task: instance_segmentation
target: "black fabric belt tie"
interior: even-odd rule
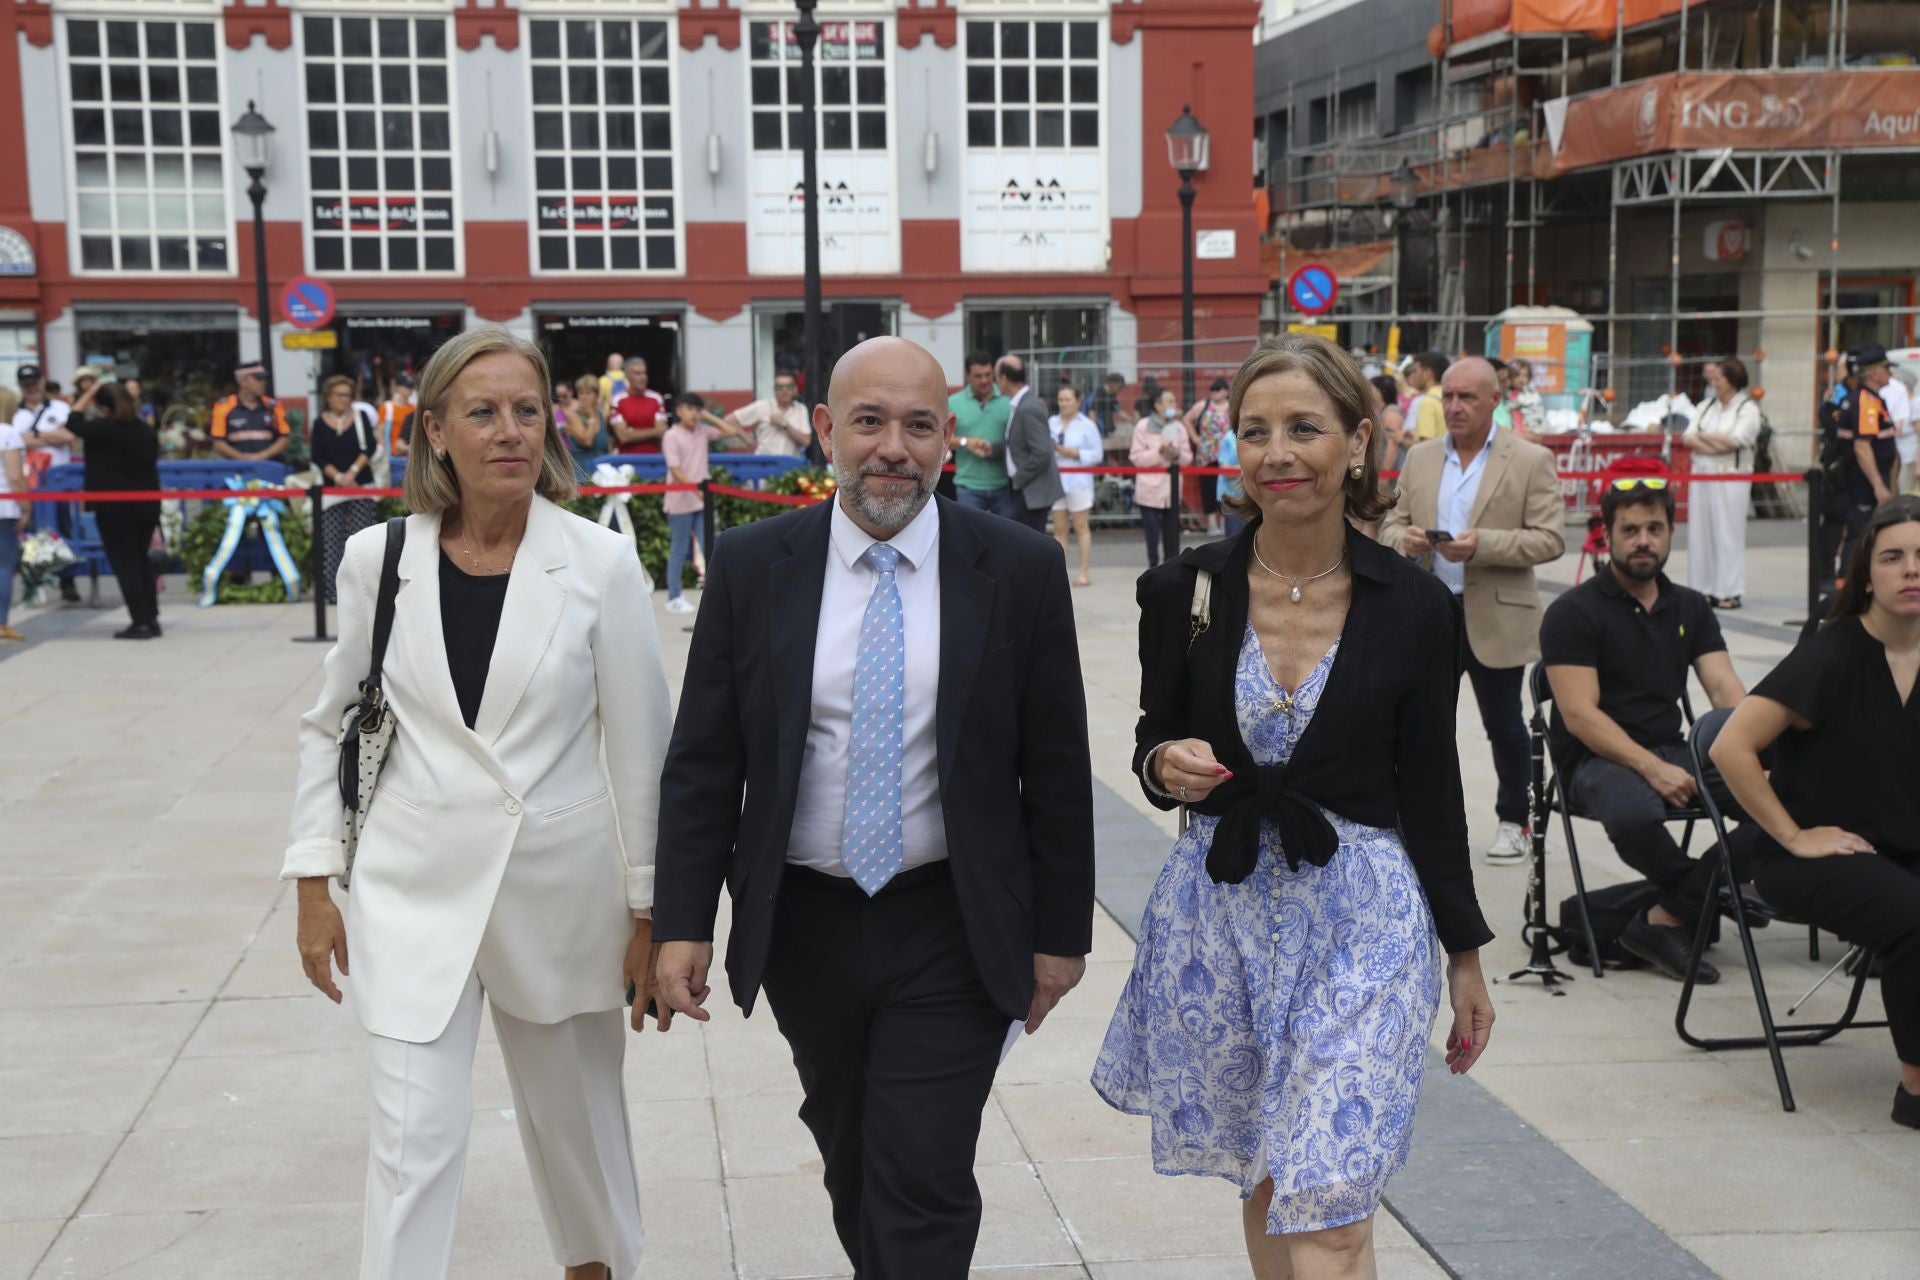
[[[1338,847],[1338,833],[1312,798],[1283,782],[1284,764],[1254,767],[1251,774],[1240,772],[1201,801],[1188,806],[1194,812],[1218,818],[1205,864],[1213,882],[1239,884],[1254,870],[1258,860],[1262,819],[1274,823],[1290,870],[1297,872],[1303,863],[1323,868],[1331,861]]]

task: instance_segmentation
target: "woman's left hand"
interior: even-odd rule
[[[647,1007],[654,998],[657,987],[655,976],[656,951],[652,937],[652,920],[635,918],[633,932],[623,966],[623,974],[635,993],[632,1004],[630,1020],[633,1031],[644,1031]]]
[[[1457,1075],[1466,1073],[1478,1062],[1486,1047],[1495,1015],[1480,966],[1479,953],[1477,949],[1454,954],[1449,958],[1448,977],[1450,1002],[1453,1010],[1453,1021],[1447,1038],[1445,1059],[1450,1072]]]

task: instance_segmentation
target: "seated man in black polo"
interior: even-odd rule
[[[1683,979],[1694,930],[1703,910],[1711,863],[1687,857],[1667,826],[1667,812],[1696,803],[1696,788],[1688,763],[1680,704],[1691,666],[1715,707],[1732,707],[1745,695],[1706,595],[1670,581],[1662,571],[1670,555],[1675,500],[1665,477],[1633,476],[1616,480],[1603,497],[1601,509],[1612,557],[1608,567],[1555,601],[1544,615],[1540,640],[1554,702],[1549,735],[1573,812],[1602,823],[1622,860],[1662,889],[1660,897],[1620,938],[1621,946],[1673,979]],[[1703,960],[1698,981],[1716,982],[1719,974]]]

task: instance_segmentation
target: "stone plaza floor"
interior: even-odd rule
[[[0,651],[0,1280],[345,1277],[355,1272],[366,1140],[363,1033],[306,985],[293,950],[292,891],[274,879],[284,842],[296,720],[315,693],[322,647],[288,642],[312,626],[311,608],[257,606],[196,610],[175,578],[162,598],[165,640],[135,646],[110,640],[123,614],[74,608],[20,614],[32,644]],[[1737,1280],[1920,1275],[1920,1136],[1887,1120],[1895,1064],[1885,1031],[1865,1030],[1787,1056],[1800,1110],[1782,1113],[1764,1052],[1707,1055],[1682,1046],[1671,1028],[1677,984],[1642,972],[1580,977],[1560,998],[1503,978],[1527,957],[1519,937],[1526,872],[1475,863],[1482,899],[1499,938],[1484,954],[1500,1021],[1472,1082],[1430,1079],[1416,1156],[1456,1161],[1462,1181],[1509,1179],[1509,1148],[1460,1124],[1429,1128],[1450,1090],[1483,1089],[1492,1107],[1594,1177],[1593,1212],[1641,1216],[1708,1270]],[[1132,955],[1125,907],[1101,915],[1086,983],[1004,1065],[985,1117],[978,1171],[987,1209],[974,1274],[1028,1280],[1194,1280],[1246,1276],[1236,1197],[1227,1183],[1153,1176],[1144,1124],[1101,1105],[1085,1081]],[[675,1280],[835,1277],[849,1272],[830,1231],[817,1154],[795,1116],[798,1082],[769,1016],[741,1019],[718,980],[713,1023],[635,1038],[626,1067],[649,1243],[643,1276]],[[477,1066],[473,1140],[454,1274],[465,1279],[555,1276],[523,1163],[501,1062],[487,1030]],[[1145,806],[1127,770],[1137,688],[1132,581],[1142,557],[1136,533],[1100,535],[1093,588],[1075,593],[1099,782],[1171,841],[1171,820]],[[1401,1226],[1390,1211],[1378,1218],[1382,1277],[1571,1275],[1524,1213]],[[1750,684],[1788,649],[1804,565],[1791,532],[1757,530],[1746,609],[1723,617],[1737,668]],[[1726,977],[1697,1001],[1701,1026],[1723,1034],[1757,1025],[1732,933],[1714,954]],[[1772,928],[1758,945],[1778,1014],[1827,967],[1808,963],[1804,931]],[[1477,849],[1493,834],[1491,757],[1467,697],[1458,734]],[[1628,879],[1597,826],[1580,824],[1582,857],[1593,885]],[[686,619],[657,614],[675,688],[688,642]],[[1814,1017],[1837,1013],[1844,991],[1832,984],[1808,1006]],[[1570,892],[1556,831],[1549,897]],[[1542,578],[1571,582],[1571,555]],[[1663,1277],[1618,1265],[1591,1274]]]

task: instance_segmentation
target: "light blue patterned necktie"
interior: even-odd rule
[[[902,777],[904,738],[905,658],[903,609],[895,574],[902,554],[890,545],[876,542],[861,557],[874,569],[877,578],[863,616],[855,669],[841,860],[854,881],[871,897],[899,872],[903,860]]]

